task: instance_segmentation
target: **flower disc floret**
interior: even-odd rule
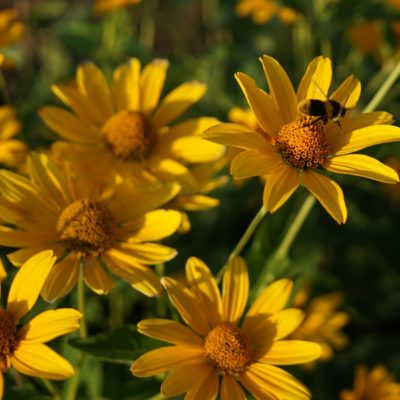
[[[129,110],[124,110],[118,112],[110,117],[105,124],[103,128],[104,136],[106,143],[116,158],[124,160],[140,160],[146,157],[154,143],[155,136],[152,132],[148,119],[140,112]]]
[[[206,359],[222,374],[236,375],[244,371],[251,361],[251,349],[250,342],[246,336],[242,333],[240,329],[233,325],[227,324],[219,324],[207,334],[204,345],[206,353]]]
[[[5,371],[10,367],[10,363],[9,356],[13,353],[17,346],[16,329],[15,323],[11,315],[7,311],[0,309],[0,371]]]
[[[276,146],[282,157],[287,164],[295,168],[302,170],[310,168],[318,168],[323,165],[328,155],[328,144],[324,132],[324,126],[322,122],[306,115],[287,124],[283,125],[276,138]]]
[[[87,199],[82,199],[74,202],[66,207],[59,216],[56,226],[56,228],[60,235],[61,240],[65,242],[68,249],[72,251],[77,251],[87,255],[97,255],[105,251],[111,247],[114,241],[116,226],[114,219],[110,212],[98,202]]]

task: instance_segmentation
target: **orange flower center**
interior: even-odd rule
[[[304,116],[290,123],[284,125],[276,137],[275,144],[285,162],[292,167],[302,170],[310,168],[318,168],[323,165],[328,155],[328,144],[324,132],[324,127],[322,121],[316,121],[315,117]]]
[[[104,137],[107,145],[116,158],[124,160],[140,160],[146,157],[149,153],[155,141],[155,135],[151,128],[148,120],[142,113],[129,110],[123,110],[111,116],[107,121],[103,127]]]
[[[82,199],[74,202],[66,207],[61,213],[56,224],[56,228],[60,235],[61,240],[65,242],[68,250],[80,252],[85,256],[90,255],[96,256],[110,248],[114,242],[116,226],[115,220],[109,211],[98,202],[87,199]]]
[[[10,355],[13,353],[17,346],[16,329],[15,323],[11,315],[4,310],[0,308],[0,372],[4,371],[10,368]]]
[[[240,329],[235,326],[225,323],[223,323],[218,325],[207,334],[204,345],[208,362],[211,364],[222,374],[236,375],[244,371],[247,366],[251,361],[251,350],[250,343],[247,337],[242,333]]]

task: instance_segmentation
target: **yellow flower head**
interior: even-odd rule
[[[243,17],[250,15],[255,23],[259,24],[263,24],[267,22],[276,16],[284,23],[289,24],[293,23],[298,17],[298,13],[292,9],[288,7],[281,6],[274,0],[238,0],[235,10],[238,16]]]
[[[392,116],[384,112],[372,112],[359,115],[350,115],[349,110],[354,108],[360,95],[360,82],[351,75],[328,97],[347,111],[337,122],[301,113],[298,108],[306,99],[325,105],[332,77],[332,68],[330,59],[321,56],[314,59],[309,65],[296,92],[285,71],[276,60],[268,56],[263,56],[261,60],[270,91],[270,94],[257,87],[253,79],[243,73],[237,73],[236,77],[256,118],[266,134],[235,124],[220,124],[211,128],[205,133],[205,137],[219,143],[245,149],[232,160],[231,172],[236,179],[267,175],[263,199],[264,206],[267,212],[274,212],[282,206],[300,185],[304,186],[316,197],[331,216],[339,223],[344,223],[347,218],[347,211],[342,190],[333,180],[322,174],[323,170],[331,172],[360,176],[387,183],[395,183],[399,180],[396,172],[372,157],[352,153],[372,145],[400,140],[400,128],[388,125],[392,122]]]
[[[173,344],[146,353],[134,362],[131,368],[133,375],[142,377],[153,376],[167,371],[171,372],[161,385],[161,394],[166,397],[172,397],[187,393],[185,398],[208,399],[216,399],[219,392],[221,400],[246,399],[243,387],[258,399],[286,399],[301,400],[310,398],[309,391],[290,374],[274,365],[290,365],[308,362],[319,357],[321,353],[321,347],[315,343],[293,340],[281,340],[291,333],[302,321],[303,313],[296,309],[283,310],[288,301],[292,288],[292,282],[287,279],[278,280],[265,289],[252,305],[240,324],[248,300],[249,282],[247,267],[244,261],[240,257],[232,259],[224,275],[221,298],[216,282],[209,269],[200,259],[192,257],[188,261],[186,267],[187,285],[170,278],[163,279],[163,283],[170,299],[187,326],[171,320],[151,319],[142,321],[137,325],[140,333]]]
[[[26,375],[48,379],[61,380],[71,377],[74,373],[73,369],[69,362],[60,356],[47,346],[43,344],[57,337],[74,331],[79,328],[79,322],[82,316],[78,311],[66,308],[62,309],[45,311],[37,315],[21,328],[18,324],[19,320],[27,314],[33,307],[38,297],[46,278],[46,274],[53,266],[56,260],[51,251],[43,251],[30,258],[19,270],[15,276],[10,288],[6,309],[0,308],[0,399],[3,398],[4,383],[2,374],[12,366],[21,373]]]
[[[198,183],[187,165],[199,164],[214,161],[223,155],[224,147],[202,139],[201,132],[218,122],[215,118],[196,118],[169,125],[205,94],[206,86],[196,81],[185,83],[172,90],[160,103],[160,98],[169,64],[166,60],[156,59],[142,69],[138,59],[132,59],[126,64],[121,66],[114,72],[112,85],[108,84],[102,72],[93,64],[88,62],[80,65],[77,71],[75,83],[71,85],[54,85],[53,91],[73,112],[57,107],[45,107],[41,109],[40,114],[46,124],[58,134],[69,141],[54,144],[54,154],[61,159],[67,157],[77,169],[95,177],[114,177],[115,172],[131,181],[135,176],[144,177],[154,176],[163,181],[179,181],[183,190],[192,193],[198,189]]]
[[[15,167],[20,166],[24,162],[28,152],[27,144],[19,140],[11,139],[17,134],[20,129],[20,124],[16,117],[16,113],[14,108],[10,106],[0,106],[0,163],[8,167]]]
[[[6,9],[1,11],[0,12],[0,48],[7,46],[16,42],[21,39],[24,33],[24,26],[22,22],[17,21],[17,15],[16,10],[12,9]],[[11,68],[14,64],[12,60],[8,59],[5,55],[0,52],[0,68]]]
[[[340,331],[349,321],[348,313],[337,311],[342,302],[342,296],[338,293],[332,293],[325,295],[314,297],[306,306],[305,304],[308,297],[308,293],[304,294],[305,290],[301,290],[294,300],[294,304],[299,307],[304,308],[305,312],[305,318],[298,328],[289,337],[293,339],[310,340],[320,343],[322,350],[322,354],[319,361],[328,361],[332,359],[333,355],[333,349],[342,349],[348,345],[348,338]],[[303,297],[303,304],[296,300]]]
[[[141,2],[141,0],[95,0],[94,9],[96,13],[102,14],[114,11],[115,10],[137,4]]]
[[[43,154],[33,154],[28,161],[29,179],[6,170],[0,171],[0,218],[5,225],[0,226],[0,245],[22,248],[7,256],[13,264],[19,265],[33,254],[45,249],[51,249],[61,259],[50,271],[41,295],[47,300],[53,301],[67,294],[77,282],[81,264],[84,280],[91,289],[98,293],[107,293],[114,284],[104,267],[116,275],[128,281],[133,287],[149,296],[157,295],[163,290],[158,277],[148,266],[168,261],[176,255],[176,250],[153,242],[171,235],[176,231],[180,224],[181,217],[178,211],[156,209],[174,197],[179,190],[179,186],[172,184],[154,188],[136,189],[120,184],[110,188],[102,188],[86,181],[82,184],[69,174],[67,166],[62,171]]]
[[[396,400],[400,398],[400,383],[396,383],[394,376],[390,374],[386,367],[382,365],[376,366],[369,371],[367,369],[365,365],[361,365],[356,368],[355,374],[354,389],[352,390],[343,390],[340,394],[340,400]]]

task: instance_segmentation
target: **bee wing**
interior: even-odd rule
[[[320,87],[314,79],[312,79],[312,82],[317,90],[324,96],[325,100],[328,100],[328,96],[327,95]]]

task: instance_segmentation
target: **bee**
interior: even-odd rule
[[[303,99],[298,105],[298,111],[302,113],[307,115],[316,117],[315,122],[321,121],[325,125],[330,120],[338,124],[341,129],[340,118],[345,116],[347,109],[339,102],[335,100],[329,99],[325,100],[315,99]]]

